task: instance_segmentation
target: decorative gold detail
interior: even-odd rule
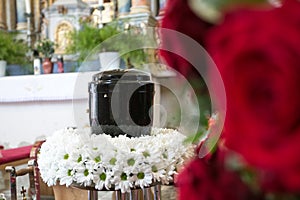
[[[64,15],[68,13],[68,10],[65,6],[61,5],[56,7],[58,8],[57,9],[59,14],[63,14]]]
[[[55,35],[55,42],[57,45],[57,49],[56,47],[55,53],[60,54],[66,53],[65,52],[66,48],[70,43],[71,42],[69,38],[67,37],[68,33],[70,33],[74,29],[73,25],[69,22],[68,21],[64,21],[60,23],[59,23],[56,28]]]
[[[0,1],[0,29],[6,29],[6,18],[5,1]]]

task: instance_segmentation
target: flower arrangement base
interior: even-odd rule
[[[57,184],[58,185],[53,186],[54,196],[55,196],[55,200],[81,200],[88,199],[88,192],[87,190],[83,190],[78,188],[70,187],[66,187],[65,185],[61,185]]]
[[[112,198],[112,200],[160,200],[161,198],[161,185],[155,185],[150,187],[142,188],[131,189],[129,192],[121,192],[121,190],[99,190],[95,189],[92,187],[86,187],[75,185],[72,186],[79,189],[80,191],[84,191],[84,190],[88,191],[88,200],[98,200],[98,191],[103,191],[101,192],[108,191],[113,191]],[[56,200],[56,195],[55,198]]]
[[[113,200],[157,200],[161,199],[160,196],[154,195],[152,190],[150,189],[152,188],[145,188],[143,189],[139,189],[131,190],[131,191],[126,193],[122,193],[120,190],[115,192],[113,198]],[[156,188],[157,186],[153,187]],[[160,190],[159,193],[160,195]]]

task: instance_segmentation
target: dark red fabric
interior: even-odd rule
[[[15,161],[27,158],[29,158],[30,152],[33,146],[31,145],[29,146],[27,146],[16,148],[1,150],[0,153],[0,164],[4,164],[6,163]]]

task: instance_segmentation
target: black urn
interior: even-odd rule
[[[142,135],[149,135],[151,130],[152,122],[152,111],[154,91],[154,85],[149,74],[139,70],[119,70],[104,71],[93,75],[93,81],[89,83],[89,117],[91,129],[94,134],[100,134],[104,133],[112,136],[125,135],[132,137],[138,137]]]

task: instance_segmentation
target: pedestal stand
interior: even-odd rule
[[[150,187],[139,189],[133,189],[129,192],[127,193],[123,193],[119,190],[115,190],[114,193],[114,199],[117,200],[161,200],[161,185],[158,184]],[[85,187],[74,185],[73,184],[74,187],[86,190],[88,190],[88,200],[98,200],[98,191],[108,191],[106,190],[99,190],[95,189],[92,187]],[[153,191],[152,189],[153,187]]]
[[[88,193],[88,200],[98,200],[98,191],[96,190],[89,190]]]
[[[29,49],[31,49],[32,40],[31,39],[32,34],[31,31],[31,17],[33,17],[33,14],[31,13],[25,13],[25,14],[27,21],[27,44]]]

